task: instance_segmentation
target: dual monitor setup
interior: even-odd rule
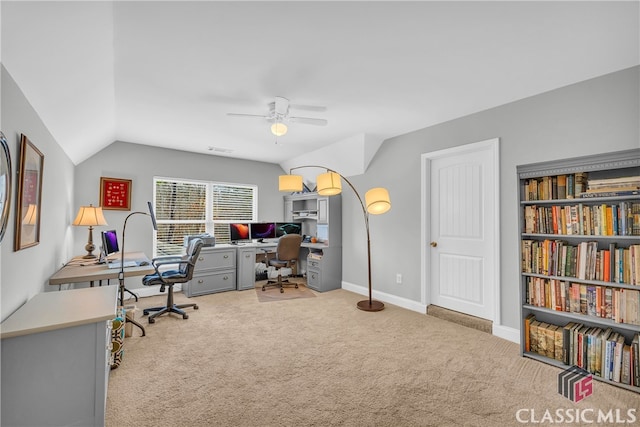
[[[287,234],[302,234],[302,222],[246,222],[244,223],[233,223],[229,224],[230,230],[230,239],[231,243],[258,241],[259,242],[273,240]]]

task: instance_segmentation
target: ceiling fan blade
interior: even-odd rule
[[[225,113],[229,116],[237,117],[256,118],[269,119],[269,116],[263,115],[244,114],[242,113]]]
[[[327,107],[323,106],[300,105],[301,104],[290,104],[289,107],[293,109],[300,110],[318,112],[325,112],[327,111]]]
[[[283,97],[276,96],[275,99],[275,105],[274,109],[276,114],[278,114],[282,116],[286,116],[288,114],[289,106],[289,100]]]
[[[327,125],[328,121],[324,119],[313,118],[301,117],[290,117],[289,120],[290,122],[308,124],[314,125],[323,126]]]

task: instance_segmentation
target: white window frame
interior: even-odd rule
[[[220,224],[238,222],[253,222],[257,221],[258,215],[258,186],[251,184],[211,181],[183,178],[168,177],[160,176],[154,176],[153,181],[153,205],[156,212],[158,211],[156,204],[156,195],[157,181],[167,181],[191,184],[200,184],[206,186],[205,199],[205,232],[215,236],[215,224]],[[251,220],[243,219],[217,220],[213,220],[213,190],[215,186],[226,186],[243,188],[247,188],[253,190],[252,209],[252,216]],[[202,224],[204,221],[192,220],[169,221],[157,218],[157,224]],[[153,231],[153,256],[157,257],[157,231]]]

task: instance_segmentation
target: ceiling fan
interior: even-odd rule
[[[237,113],[227,113],[228,116],[240,117],[257,118],[265,119],[269,123],[271,123],[271,130],[274,135],[279,136],[286,134],[287,130],[287,123],[298,123],[322,126],[327,125],[327,120],[318,118],[290,116],[290,108],[304,109],[316,111],[325,111],[325,107],[316,107],[290,104],[287,98],[276,96],[274,101],[268,104],[269,111],[266,115],[261,115]]]

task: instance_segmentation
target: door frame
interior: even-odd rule
[[[421,154],[421,301],[426,309],[430,303],[430,273],[431,269],[429,251],[429,243],[431,239],[429,214],[431,202],[431,164],[433,159],[478,150],[491,149],[493,153],[493,159],[495,167],[494,172],[495,179],[493,188],[495,204],[493,247],[493,265],[489,266],[493,269],[494,275],[497,279],[495,283],[492,320],[494,325],[500,325],[501,301],[500,295],[501,289],[500,261],[500,175],[499,137],[482,141]]]

